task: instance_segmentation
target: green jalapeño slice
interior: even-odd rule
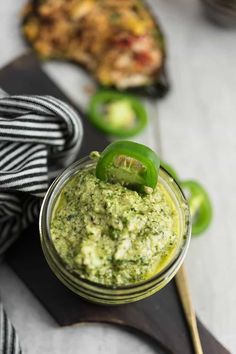
[[[151,149],[144,145],[129,141],[117,141],[107,146],[101,154],[96,167],[96,176],[101,180],[113,183],[119,183],[131,189],[148,192],[149,191],[148,187],[154,189],[157,184],[160,161],[159,157]]]
[[[212,218],[212,206],[208,195],[206,191],[201,184],[195,181],[191,180],[187,180],[180,183],[182,187],[186,193],[186,196],[189,202],[190,210],[192,217],[192,235],[198,235],[202,233],[207,229],[211,222]]]
[[[118,137],[123,138],[134,136],[143,130],[147,124],[147,114],[145,109],[141,102],[133,96],[113,91],[108,91],[100,90],[91,99],[88,110],[88,116],[90,120],[96,127],[98,129],[105,133]]]

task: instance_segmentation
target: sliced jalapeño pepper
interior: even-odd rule
[[[161,167],[162,167],[168,172],[170,176],[172,176],[175,181],[179,182],[179,178],[176,171],[175,170],[172,166],[165,162],[166,161],[161,160]]]
[[[147,124],[147,113],[142,103],[137,99],[130,95],[114,91],[102,90],[96,93],[91,99],[88,110],[88,116],[91,122],[100,130],[107,134],[122,138],[134,136],[143,130]]]
[[[96,176],[103,181],[114,183],[120,183],[128,188],[140,191],[147,191],[149,186],[152,189],[156,187],[160,163],[160,160],[156,154],[151,149],[144,145],[129,141],[119,141],[109,144],[102,153],[97,163],[96,170]]]
[[[181,185],[184,191],[189,202],[190,210],[192,217],[192,235],[198,235],[202,233],[207,229],[211,222],[212,218],[212,206],[208,195],[206,191],[201,184],[195,181],[191,180],[181,181]]]

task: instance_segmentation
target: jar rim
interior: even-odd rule
[[[78,160],[64,170],[54,181],[49,188],[44,198],[41,208],[39,220],[39,225],[41,244],[46,237],[48,247],[53,254],[54,261],[58,267],[63,270],[63,274],[87,285],[98,289],[119,291],[134,290],[166,277],[174,271],[179,269],[184,259],[189,246],[191,235],[191,221],[190,212],[186,198],[181,188],[176,180],[161,166],[161,173],[164,174],[166,181],[165,181],[172,193],[173,195],[174,193],[179,205],[175,205],[178,210],[178,213],[182,212],[182,219],[184,218],[187,220],[182,221],[182,239],[178,251],[162,270],[152,276],[142,281],[131,284],[114,286],[95,282],[80,276],[78,272],[69,269],[66,263],[59,254],[52,240],[50,232],[50,226],[49,224],[52,211],[58,196],[62,188],[72,176],[76,174],[80,169],[89,166],[93,166],[97,161],[91,160],[89,156],[87,156],[79,160]]]

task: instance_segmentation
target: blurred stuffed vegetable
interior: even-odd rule
[[[166,55],[164,38],[161,29],[144,1],[138,0],[128,0],[124,1],[116,0],[35,0],[26,6],[24,13],[23,28],[24,35],[31,44],[40,57],[47,59],[56,58],[71,60],[85,67],[102,87],[113,87],[119,90],[131,90],[138,93],[156,97],[161,97],[167,92],[168,86],[165,70]]]

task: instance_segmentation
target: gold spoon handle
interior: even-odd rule
[[[192,339],[195,354],[203,354],[202,346],[201,343],[197,326],[196,316],[190,294],[189,288],[186,271],[184,267],[184,265],[182,265],[177,274],[175,278],[178,290],[184,311],[189,327]]]

